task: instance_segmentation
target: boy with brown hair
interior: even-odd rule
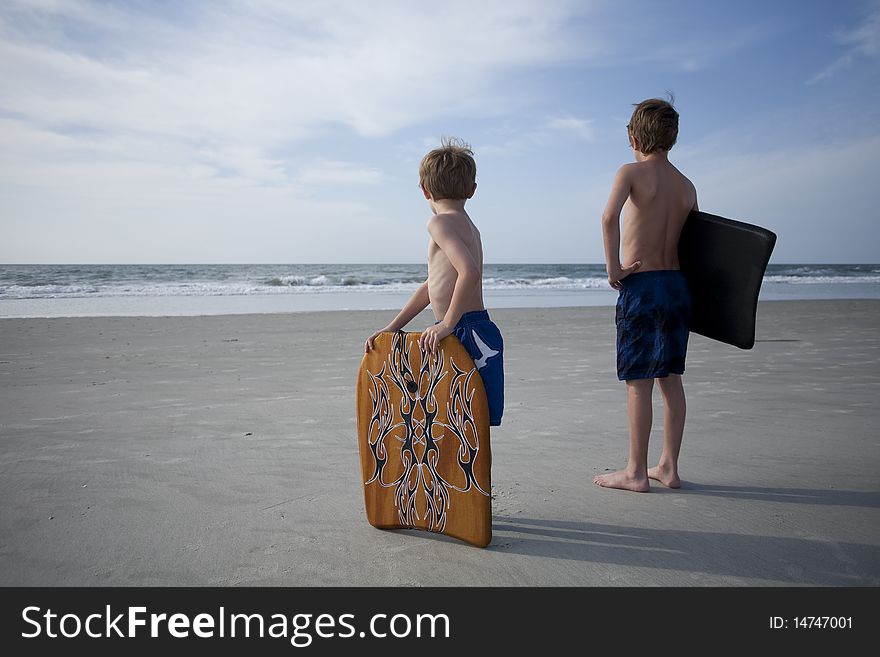
[[[636,105],[627,130],[636,161],[618,169],[602,218],[602,224],[608,279],[611,286],[620,291],[616,310],[618,379],[626,381],[628,398],[629,444],[628,464],[623,470],[594,477],[598,486],[644,492],[650,491],[649,479],[657,480],[671,488],[679,488],[678,461],[685,422],[686,404],[681,376],[684,372],[691,308],[690,291],[679,266],[677,247],[682,228],[689,213],[698,209],[695,186],[668,161],[668,153],[677,139],[679,117],[671,102],[652,98]],[[664,442],[658,465],[648,469],[648,444],[652,421],[652,391],[655,378],[659,385],[664,403]],[[620,229],[620,212],[626,210],[622,236]]]
[[[437,321],[422,333],[419,342],[421,348],[433,354],[444,337],[454,333],[472,357],[483,380],[488,401],[490,426],[500,426],[503,412],[503,341],[497,326],[491,321],[483,303],[482,290],[483,253],[480,233],[464,209],[466,202],[476,191],[476,166],[470,146],[456,139],[443,138],[440,148],[432,150],[422,159],[419,170],[420,186],[433,214],[427,224],[429,235],[427,280],[422,283],[392,322],[365,339],[365,352],[372,350],[374,339],[382,332],[393,332],[401,329],[430,304]]]

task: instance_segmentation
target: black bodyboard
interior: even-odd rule
[[[693,300],[693,313],[690,331],[744,349],[751,349],[754,344],[758,296],[765,271],[777,239],[776,234],[761,227],[702,212],[690,212],[682,231],[679,243],[680,268],[687,279]]]

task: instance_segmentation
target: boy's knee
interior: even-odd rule
[[[636,379],[626,380],[627,389],[637,393],[652,392],[654,380],[651,377],[647,379]]]
[[[669,391],[682,389],[682,379],[681,375],[675,374],[669,374],[667,377],[658,378],[658,384],[662,391]]]

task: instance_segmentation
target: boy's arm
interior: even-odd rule
[[[602,215],[603,240],[606,260],[606,270],[609,282],[613,288],[618,289],[622,287],[620,281],[638,268],[641,263],[636,262],[627,267],[622,267],[620,261],[620,214],[625,203],[630,194],[632,186],[629,167],[623,166],[618,171],[615,177],[609,197]]]
[[[481,284],[481,276],[479,268],[470,252],[455,231],[448,223],[448,219],[435,215],[428,223],[428,230],[433,240],[446,256],[457,272],[457,278],[449,306],[442,321],[426,329],[422,334],[420,340],[420,347],[435,354],[439,342],[453,331],[464,311],[464,305],[470,291]]]
[[[393,332],[399,330],[405,326],[429,304],[428,286],[426,281],[417,289],[395,318],[385,327],[375,332],[365,340],[365,353],[373,349],[373,341],[381,332]]]

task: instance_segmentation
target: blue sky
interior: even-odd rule
[[[876,156],[880,149],[880,2],[534,1],[442,2],[94,2],[67,0],[3,1],[0,13],[0,263],[421,262],[426,252],[428,208],[417,187],[418,160],[445,135],[457,135],[474,145],[478,167],[478,192],[467,208],[481,229],[487,262],[603,262],[599,217],[615,170],[631,158],[624,131],[633,103],[672,91],[681,116],[681,135],[669,158],[697,185],[701,209],[769,227],[780,235],[773,262],[880,262]]]

